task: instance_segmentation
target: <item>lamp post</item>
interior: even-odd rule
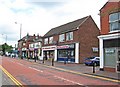
[[[4,39],[6,44],[7,44],[7,35],[5,34],[2,34],[3,39],[4,37],[3,36],[5,35],[5,39]]]
[[[21,40],[22,28],[22,23],[20,23],[20,38]],[[15,22],[15,24],[18,24],[18,22]]]
[[[20,49],[19,48],[20,55],[19,53],[21,60],[22,58],[22,44],[21,41],[19,45]],[[15,22],[15,24],[20,24],[20,40],[21,40],[22,28],[22,23]]]
[[[6,49],[7,41],[7,35],[6,34],[2,34],[2,37],[4,41],[5,40],[5,42],[3,41],[2,43],[2,47],[3,55],[7,54],[6,53]],[[5,39],[4,38],[3,36],[5,35]]]

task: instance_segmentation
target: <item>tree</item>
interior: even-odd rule
[[[13,47],[8,45],[9,44],[6,43],[2,44],[2,50],[4,56],[6,52],[12,52]]]

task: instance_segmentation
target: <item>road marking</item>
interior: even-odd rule
[[[12,76],[7,70],[0,65],[0,67],[5,74],[15,83],[18,87],[24,87],[21,83]]]
[[[99,76],[91,75],[82,73],[75,71],[65,69],[52,66],[46,65],[45,65],[41,64],[46,67],[55,69],[63,71],[68,72],[75,74],[81,75],[84,76],[91,77],[104,80],[115,82],[119,83],[120,81],[120,80],[116,80],[109,78],[107,78]],[[37,63],[36,62],[36,64],[37,64]]]
[[[83,84],[76,82],[75,82],[71,80],[66,79],[62,77],[56,76],[53,77],[63,80],[70,82],[74,84],[81,85],[83,86]]]
[[[24,65],[20,63],[16,63],[22,66],[24,66]]]
[[[32,67],[27,67],[30,68],[39,72],[44,72],[42,71]]]

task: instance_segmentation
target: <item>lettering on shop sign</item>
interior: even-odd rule
[[[105,53],[110,54],[115,53],[115,50],[113,49],[107,49],[106,48]]]
[[[41,49],[55,49],[57,47],[44,47]]]
[[[70,44],[72,45],[67,45],[57,46],[57,49],[65,49],[70,48],[74,48],[74,44]]]

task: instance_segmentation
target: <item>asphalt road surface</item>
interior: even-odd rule
[[[118,85],[118,83],[113,82],[99,79],[97,78],[84,76],[82,75],[75,74],[68,72],[60,70],[53,68],[48,67],[44,65],[32,62],[26,61],[27,60],[16,59],[12,58],[2,57],[2,62],[1,66],[7,71],[20,83],[25,86],[30,85],[28,86],[32,85],[41,86],[48,85],[61,86],[59,85],[64,86],[69,86],[67,85],[74,86],[76,87],[77,86],[90,87],[88,86],[93,87],[91,86],[98,87],[96,86],[102,87],[100,86],[105,87],[109,86],[112,87],[117,87]],[[5,78],[4,84],[8,84],[7,82],[11,83],[12,85],[13,83],[6,80],[6,76],[4,74]]]

